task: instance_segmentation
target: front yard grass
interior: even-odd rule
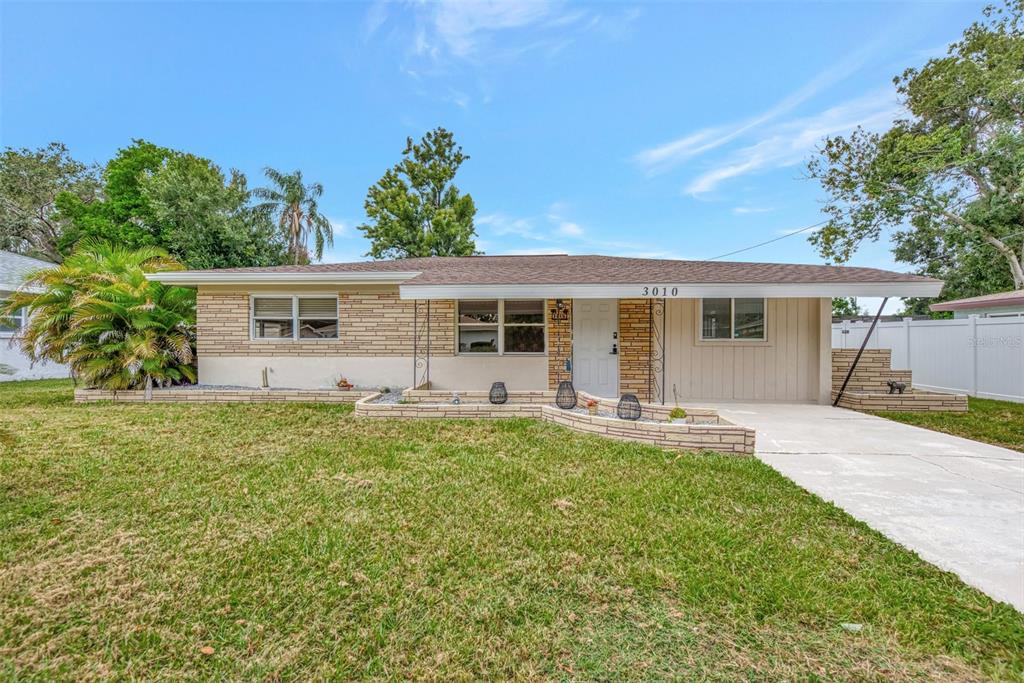
[[[180,678],[227,679],[424,678],[811,680],[1020,679],[1024,670],[1024,617],[932,566],[785,479],[755,459],[707,454],[672,454],[645,446],[612,442],[531,420],[414,422],[356,420],[347,406],[295,404],[176,405],[73,404],[67,382],[0,383],[0,677],[10,679]]]
[[[969,405],[969,413],[919,413],[879,412],[878,415],[901,422],[996,445],[1024,452],[1024,404],[1005,401],[968,397]]]

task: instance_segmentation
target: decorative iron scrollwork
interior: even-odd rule
[[[665,299],[650,299],[649,304],[649,329],[650,337],[648,367],[648,395],[651,402],[665,404],[665,398],[665,319],[666,303]]]
[[[412,389],[423,386],[429,386],[430,376],[430,362],[431,304],[430,300],[414,300],[413,339],[413,352],[414,360]]]

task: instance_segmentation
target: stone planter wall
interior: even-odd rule
[[[402,392],[403,400],[412,403],[420,403],[451,402],[453,391],[421,389],[407,389]],[[508,391],[508,403],[503,405],[515,403],[550,403],[554,401],[556,392],[539,390],[531,391]],[[459,398],[468,403],[487,403],[489,399],[489,391],[458,391]]]
[[[864,411],[933,412],[968,412],[967,395],[917,391],[912,389],[912,374],[910,370],[891,370],[891,349],[865,349],[838,405],[845,408]],[[832,400],[834,401],[857,354],[857,349],[833,349],[832,354]],[[888,380],[900,381],[908,387],[904,394],[889,394]]]
[[[542,419],[581,432],[596,434],[619,440],[641,442],[672,450],[708,450],[737,454],[750,454],[754,452],[755,430],[726,422],[711,409],[688,409],[688,415],[706,421],[714,420],[717,424],[699,424],[633,421],[560,409],[552,405],[555,392],[509,392],[509,402],[501,405],[486,403],[487,392],[459,392],[460,397],[468,401],[477,400],[481,403],[463,403],[456,405],[449,403],[452,392],[404,391],[403,403],[377,403],[378,393],[357,401],[354,415],[363,418],[441,419],[470,418],[497,419],[514,417]],[[663,411],[666,419],[670,407],[641,404],[646,417]],[[614,410],[616,401],[601,400],[601,408]],[[580,392],[581,405],[590,397],[584,392]]]
[[[641,417],[661,421],[667,421],[671,412],[675,406],[646,403],[641,403]],[[578,401],[580,406],[585,407],[588,400],[597,400],[600,409],[615,412],[619,400],[598,397],[591,395],[586,392],[578,391]],[[721,419],[714,410],[706,408],[696,408],[686,407],[687,418],[696,418],[702,421],[713,421],[721,424]]]
[[[151,402],[167,403],[180,402],[184,403],[265,402],[306,402],[329,403],[354,403],[367,396],[376,395],[375,391],[352,390],[348,391],[336,390],[319,390],[247,389],[243,390],[221,389],[153,389]],[[126,402],[147,402],[144,390],[111,391],[96,389],[76,389],[74,393],[75,401],[80,403],[103,401]]]
[[[839,407],[868,412],[886,411],[903,412],[968,412],[967,395],[911,391],[901,394],[853,392],[847,389],[839,403]],[[834,391],[832,395],[833,401],[838,393]]]

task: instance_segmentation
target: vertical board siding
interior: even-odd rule
[[[704,399],[802,401],[818,401],[819,395],[820,300],[815,298],[767,299],[767,340],[766,344],[718,343],[702,343],[698,341],[699,319],[699,301],[695,299],[672,299],[667,302],[666,320],[667,334],[666,400],[672,400],[674,395],[680,400]]]

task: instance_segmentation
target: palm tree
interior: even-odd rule
[[[155,382],[163,385],[195,380],[194,353],[195,292],[147,280],[144,273],[182,268],[160,248],[148,247],[133,251],[103,243],[84,243],[61,265],[31,273],[25,287],[11,297],[5,310],[9,313],[23,307],[28,311],[28,319],[19,342],[22,349],[33,361],[44,360],[68,364],[74,377],[87,385],[117,390],[144,387],[149,391]]]
[[[299,264],[302,257],[308,253],[307,244],[309,238],[313,237],[317,261],[322,258],[324,244],[333,246],[333,234],[330,221],[319,213],[317,201],[323,193],[323,186],[319,183],[304,184],[301,171],[285,174],[269,167],[264,169],[265,174],[275,187],[269,188],[254,188],[252,195],[264,201],[255,208],[275,217],[288,242],[289,250],[295,264]]]

